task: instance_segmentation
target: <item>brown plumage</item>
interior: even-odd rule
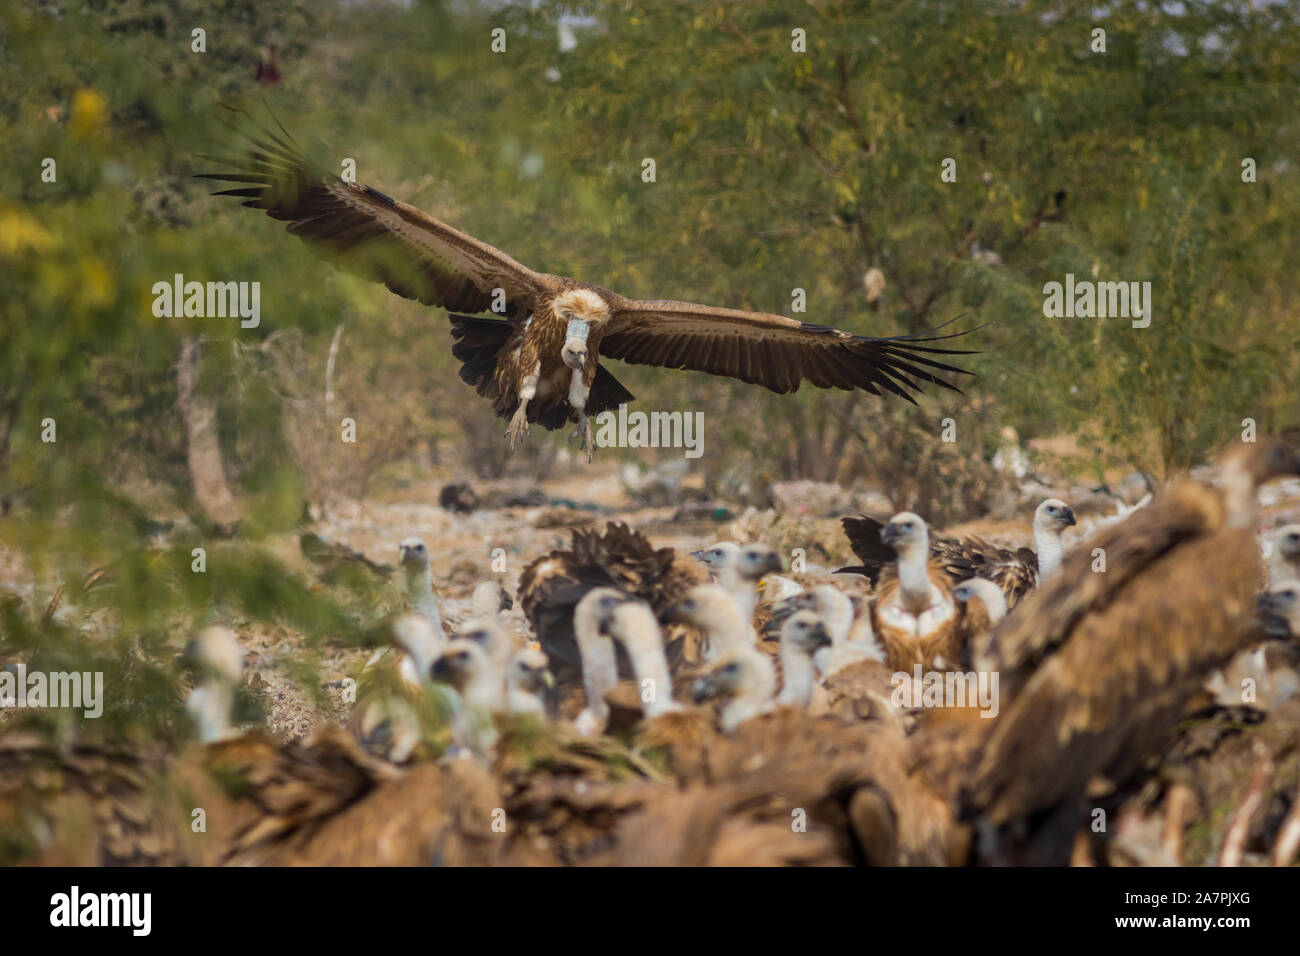
[[[892,677],[896,669],[882,661],[864,659],[847,665],[827,676],[822,683],[822,692],[815,696],[813,712],[828,714],[842,721],[868,721],[898,722],[900,727],[904,726],[891,701],[895,688]]]
[[[918,666],[923,670],[954,666],[960,661],[963,648],[959,617],[949,578],[940,562],[929,557],[928,528],[922,519],[909,511],[894,516],[881,532],[883,542],[897,552],[897,573],[881,580],[875,595],[872,624],[876,638],[885,653],[886,662],[893,670],[911,673]]]
[[[1257,638],[1255,597],[1264,575],[1254,531],[1256,487],[1270,478],[1300,472],[1300,456],[1277,443],[1264,441],[1235,447],[1220,462],[1221,489],[1179,480],[1146,508],[1100,533],[1067,559],[1061,573],[1032,596],[993,633],[992,650],[1001,678],[1002,712],[975,746],[974,774],[969,787],[969,803],[994,827],[1018,821],[1041,835],[1025,848],[1032,862],[1063,862],[1068,856],[1089,780],[1097,773],[1122,782],[1175,725],[1209,673]],[[1096,548],[1105,553],[1105,571],[1094,570]]]
[[[0,863],[85,866],[108,865],[171,865],[196,861],[196,849],[186,841],[187,825],[166,787],[163,761],[114,747],[82,743],[63,748],[34,733],[9,733],[0,739]]]
[[[925,383],[957,390],[937,375],[963,371],[935,357],[970,353],[938,344],[954,336],[927,334],[874,339],[777,315],[665,300],[639,301],[566,277],[534,272],[499,250],[371,187],[347,182],[312,166],[285,135],[266,132],[250,139],[250,150],[240,159],[220,159],[230,170],[199,177],[237,184],[217,194],[241,197],[246,206],[263,210],[343,268],[380,282],[399,295],[455,312],[496,313],[497,319],[453,315],[454,354],[463,364],[461,378],[493,402],[496,414],[511,421],[507,434],[513,448],[534,421],[554,430],[575,421],[589,458],[593,443],[588,417],[633,398],[599,363],[600,355],[634,364],[700,371],[734,378],[781,393],[794,392],[805,379],[817,387],[893,394],[912,402]]]
[[[953,666],[960,660],[962,652],[961,631],[954,607],[951,616],[937,622],[935,626],[918,630],[896,625],[893,621],[877,616],[874,622],[878,640],[886,655],[886,662],[892,669],[911,673],[917,664],[924,670],[936,667],[936,662],[945,666]],[[896,604],[899,588],[897,578],[883,583],[877,594],[877,608]],[[932,580],[938,581],[940,569],[937,562],[931,562]],[[951,594],[945,582],[942,591],[947,599]]]
[[[978,537],[955,538],[941,535],[931,535],[930,554],[937,570],[944,574],[952,585],[972,576],[996,575],[993,579],[1007,591],[1010,604],[1037,585],[1036,555],[1032,549],[1021,548],[1014,551],[998,547]],[[837,573],[854,573],[864,575],[875,585],[890,581],[896,574],[897,553],[892,547],[881,542],[880,535],[886,525],[866,515],[841,517],[841,523],[852,550],[862,564],[838,569]]]
[[[762,705],[773,684],[767,656],[751,648],[740,648],[715,661],[694,686],[696,700],[717,697],[723,702],[723,732],[705,726],[699,710],[665,715],[647,723],[643,740],[666,749],[676,778],[689,789],[654,800],[643,815],[631,818],[621,832],[623,859],[677,864],[804,863],[938,864],[961,861],[967,836],[947,801],[938,795],[915,763],[904,735],[893,723],[869,721],[848,725],[829,718],[814,718],[795,707]],[[807,842],[785,840],[778,823],[788,835],[797,810],[807,817]],[[670,725],[675,732],[671,738],[662,731]]]
[[[661,618],[691,587],[708,581],[707,572],[694,560],[669,548],[655,548],[645,536],[613,521],[603,531],[574,529],[571,548],[556,550],[530,564],[521,575],[518,591],[521,607],[551,665],[558,687],[569,689],[581,683],[581,661],[573,628],[573,610],[586,593],[596,587],[611,587],[645,601]],[[668,638],[668,662],[674,669],[694,658],[685,642],[686,632],[680,628]],[[631,677],[625,656],[620,652],[620,673]]]
[[[339,728],[327,727],[307,741],[284,746],[256,731],[227,740],[191,747],[174,757],[136,753],[117,747],[80,743],[64,749],[31,734],[0,737],[0,831],[28,834],[15,840],[19,861],[56,865],[165,865],[290,862],[309,845],[325,822],[348,809],[396,772],[361,752],[352,738]],[[203,831],[193,831],[194,810],[202,810]],[[30,825],[37,817],[43,822],[37,829]]]
[[[1009,608],[1039,584],[1040,564],[1051,574],[1060,564],[1060,531],[1077,523],[1072,509],[1058,499],[1047,499],[1036,508],[1033,525],[1035,541],[1043,555],[1031,548],[1005,549],[972,535],[962,538],[930,534],[930,554],[953,585],[973,577],[994,581],[1003,591]],[[897,555],[895,549],[880,539],[885,526],[874,518],[862,515],[842,517],[841,523],[852,550],[863,564],[839,569],[836,573],[854,573],[864,575],[875,585],[889,580],[895,572]]]

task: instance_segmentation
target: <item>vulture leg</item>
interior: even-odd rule
[[[539,360],[534,366],[533,370],[523,378],[520,384],[518,398],[518,404],[506,433],[510,451],[513,452],[518,444],[526,437],[529,427],[527,415],[527,405],[535,395],[540,375],[541,364]]]
[[[585,409],[590,390],[585,382],[585,373],[583,369],[574,369],[572,373],[568,399],[578,416],[578,423],[569,441],[577,438],[580,442],[580,449],[586,452],[588,463],[592,462],[594,447],[594,440],[591,425]]]
[[[586,452],[588,463],[592,463],[594,446],[594,439],[590,420],[585,413],[580,412],[578,423],[569,441],[576,439],[580,441],[580,450]]]

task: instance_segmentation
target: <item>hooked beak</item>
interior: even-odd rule
[[[813,642],[813,646],[815,650],[832,646],[832,639],[822,623],[818,622],[812,630],[811,635]]]
[[[1067,506],[1063,511],[1061,517],[1063,524],[1067,527],[1074,526],[1077,524],[1076,517],[1072,509]]]
[[[709,674],[701,677],[696,680],[692,688],[692,700],[698,704],[717,696],[720,690],[719,686],[713,675]]]
[[[891,545],[900,538],[901,533],[895,525],[887,525],[882,528],[880,535],[881,542],[887,545]]]

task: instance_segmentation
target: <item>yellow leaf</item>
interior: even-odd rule
[[[10,257],[25,251],[44,251],[53,247],[54,241],[51,236],[37,220],[16,209],[0,208],[0,254]]]
[[[70,121],[70,130],[77,139],[89,139],[99,135],[107,124],[107,102],[98,91],[86,88],[77,91],[73,99]]]

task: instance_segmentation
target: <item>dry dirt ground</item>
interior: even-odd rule
[[[629,499],[615,468],[597,465],[579,489],[572,480],[556,480],[539,486],[551,504],[529,507],[479,510],[468,514],[451,513],[437,506],[440,484],[414,485],[362,502],[344,502],[319,517],[315,529],[325,538],[347,544],[377,561],[396,565],[400,540],[418,535],[429,545],[436,592],[449,622],[464,622],[470,615],[470,596],[477,583],[496,577],[514,595],[521,572],[532,560],[570,543],[571,529],[621,521],[647,535],[655,545],[691,551],[720,540],[769,542],[791,562],[801,550],[807,575],[825,575],[854,560],[839,526],[839,515],[865,511],[884,518],[892,511],[888,498],[866,489],[855,492],[809,482],[793,483],[775,488],[776,506],[760,510],[713,502],[703,505],[686,502],[646,508]],[[281,671],[280,664],[295,652],[300,634],[245,625],[239,628],[248,651],[255,688],[259,681],[271,729],[289,739],[304,734],[321,719],[342,719],[348,710],[335,693],[326,695],[323,714]],[[976,534],[1007,547],[1032,545],[1030,518],[1037,501],[1052,494],[1071,502],[1079,516],[1079,526],[1066,532],[1067,549],[1117,517],[1121,502],[1083,487],[1048,487],[1028,482],[1020,491],[1021,504],[1014,518],[987,518],[942,530],[956,535]],[[1270,546],[1267,531],[1300,518],[1300,481],[1267,488],[1261,518],[1263,546]],[[326,650],[321,677],[327,682],[357,675],[369,654],[358,650]],[[293,535],[273,542],[286,564],[310,574]],[[516,484],[484,483],[474,485],[482,497],[529,490]],[[529,629],[518,606],[509,617],[517,633],[524,636]],[[504,572],[493,571],[495,550],[504,553]],[[853,589],[861,579],[847,576],[836,580]]]

